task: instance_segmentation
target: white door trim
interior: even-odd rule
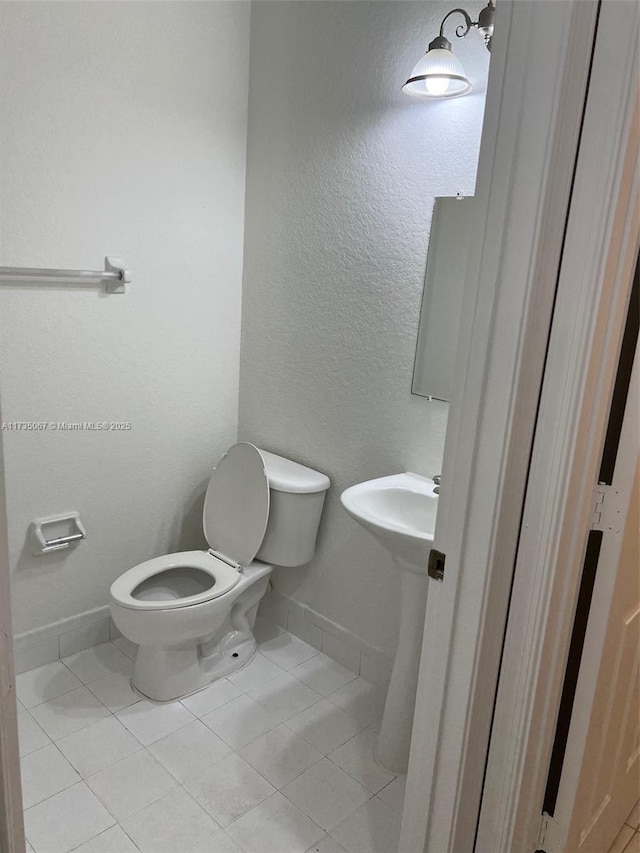
[[[591,720],[616,584],[621,570],[619,563],[625,525],[629,511],[637,513],[638,506],[631,507],[630,500],[636,474],[639,447],[638,418],[640,411],[640,354],[637,349],[635,357],[616,462],[614,480],[615,494],[609,492],[604,501],[613,504],[607,514],[616,526],[610,531],[605,525],[585,637],[582,658],[586,665],[580,667],[557,800],[553,817],[547,817],[544,823],[544,836],[540,839],[546,853],[563,853],[571,826]],[[610,804],[615,809],[615,801]],[[609,570],[617,567],[618,571]]]
[[[507,853],[512,850],[532,851],[545,840],[539,834],[546,778],[582,566],[586,532],[593,509],[591,501],[598,470],[628,299],[640,240],[640,212],[638,208],[638,153],[640,146],[637,105],[638,5],[605,0],[602,10],[559,289],[520,544],[485,787],[476,853]]]
[[[19,755],[14,665],[13,660],[13,643],[6,507],[2,442],[0,438],[0,852],[5,853],[24,853],[25,847]]]
[[[555,3],[501,0],[498,9],[476,193],[477,222],[469,237],[470,250],[454,392],[448,425],[435,547],[448,554],[444,583],[430,582],[411,754],[400,844],[401,853],[459,853],[473,848],[492,711],[535,419],[587,85],[598,6],[588,0]]]

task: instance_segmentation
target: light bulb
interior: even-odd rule
[[[471,90],[471,86],[459,60],[454,56],[450,49],[450,44],[443,38],[438,38],[431,43],[427,52],[419,61],[414,68],[410,77],[402,88],[404,92],[414,97],[433,98],[448,98],[464,94]]]
[[[428,93],[433,96],[441,96],[448,90],[450,83],[450,79],[446,77],[437,77],[427,76],[425,80],[425,88]]]

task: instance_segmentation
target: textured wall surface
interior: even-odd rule
[[[477,35],[454,45],[474,86],[474,94],[458,100],[420,103],[404,96],[399,89],[452,4],[436,2],[258,2],[252,9],[239,436],[325,471],[333,479],[315,560],[305,569],[276,571],[275,588],[308,605],[390,655],[395,646],[399,600],[397,575],[387,554],[341,510],[338,493],[354,482],[404,470],[427,474],[439,472],[448,407],[409,394],[432,207],[436,195],[473,194],[481,129],[489,56]]]
[[[135,272],[127,295],[104,297],[96,287],[0,287],[3,416],[6,421],[130,421],[129,433],[4,433],[16,632],[21,632],[105,604],[112,579],[136,562],[174,549],[203,546],[200,511],[210,463],[236,439],[250,10],[245,2],[98,3],[4,3],[0,51],[1,237],[0,264],[100,268],[104,253],[122,254]],[[477,91],[472,96],[448,102],[416,103],[400,93],[401,84],[451,5],[438,2],[262,2],[252,11],[240,413],[240,437],[313,465],[333,477],[316,559],[307,569],[277,571],[275,586],[390,654],[396,642],[398,587],[390,558],[343,513],[338,492],[353,482],[405,469],[431,474],[440,467],[447,406],[409,395],[433,197],[473,191],[489,57],[478,37],[454,44]],[[90,538],[69,553],[32,559],[24,536],[34,517],[75,509],[81,513]]]
[[[175,548],[201,546],[201,501],[212,463],[236,438],[245,172],[249,30],[249,4],[241,2],[87,3],[3,3],[1,37],[0,125],[2,213],[0,264],[100,269],[105,253],[122,254],[133,270],[134,280],[127,295],[104,297],[96,287],[0,287],[3,418],[7,421],[131,421],[130,433],[4,433],[16,633],[106,604],[110,581],[135,563]],[[32,518],[77,509],[88,529],[88,540],[67,553],[32,559],[24,537]]]

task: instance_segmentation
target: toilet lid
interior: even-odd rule
[[[249,566],[260,548],[265,532],[269,514],[270,497],[268,480],[263,459],[259,450],[249,443],[237,443],[219,461],[211,477],[205,500],[203,516],[203,527],[209,546],[219,554],[242,566]]]

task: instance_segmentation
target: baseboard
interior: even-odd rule
[[[311,608],[272,589],[261,600],[258,613],[262,620],[289,632],[363,678],[385,688],[390,678],[392,662],[384,652]],[[19,673],[42,666],[82,650],[117,638],[120,634],[110,618],[109,606],[105,606],[14,636],[15,671]]]
[[[298,637],[345,667],[369,681],[383,687],[387,686],[390,677],[392,662],[384,652],[306,605],[282,594],[272,588],[261,601],[258,612],[259,616],[267,623],[272,623]]]
[[[18,673],[33,669],[95,645],[106,642],[119,635],[111,621],[109,607],[103,606],[15,636],[14,641],[15,671]]]

